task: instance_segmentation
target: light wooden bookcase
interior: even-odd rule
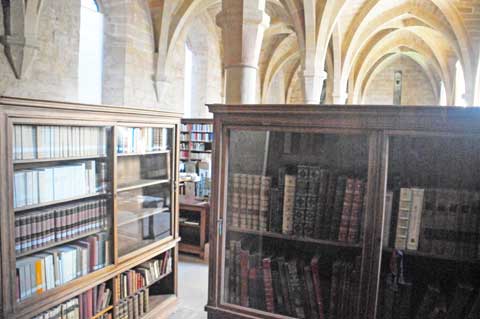
[[[165,279],[165,295],[157,297],[151,304],[152,313],[175,303],[177,292],[179,230],[178,225],[178,173],[180,114],[147,109],[48,101],[20,98],[0,97],[0,191],[1,294],[3,318],[30,318],[58,304],[68,300],[103,282],[118,280],[117,275],[172,249],[172,270]],[[97,234],[101,232],[105,233],[106,240],[99,245],[97,258],[103,258],[103,266],[44,291],[26,296],[20,296],[17,281],[17,260],[29,257],[67,245],[76,245],[77,253],[81,248],[80,240]],[[54,211],[64,207],[75,209],[86,200],[105,199],[105,213],[102,226],[89,231],[75,229],[68,218],[63,226],[72,230],[67,237],[52,241],[34,242],[33,246],[26,245],[26,250],[17,236],[16,218],[28,220],[38,212]],[[31,170],[36,174],[53,174],[51,190],[27,199],[20,196],[19,186],[25,173],[27,183]],[[34,149],[23,153],[18,152],[20,131],[26,127],[25,147],[31,148],[30,131],[45,133],[40,144],[35,136],[31,139],[42,148],[41,152]],[[95,168],[89,181],[91,189],[87,192],[81,177],[71,181],[68,174],[61,177],[60,170],[75,167],[81,176],[93,165]],[[50,224],[42,222],[37,230],[44,231]],[[64,135],[56,132],[57,128],[71,132]],[[40,182],[36,192],[46,189]],[[78,224],[84,220],[79,217],[73,217]],[[113,303],[119,302],[113,291]]]

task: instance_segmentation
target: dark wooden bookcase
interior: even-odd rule
[[[94,318],[109,313],[116,317],[113,310],[120,301],[115,283],[121,274],[170,250],[171,270],[152,285],[155,291],[150,307],[153,313],[162,312],[176,301],[179,229],[178,224],[178,173],[180,114],[148,109],[81,104],[6,97],[0,97],[0,184],[1,288],[2,310],[0,318],[32,318],[57,305],[67,301],[104,282],[108,282],[114,291],[112,305]],[[31,265],[51,265],[47,258],[56,258],[55,252],[62,253],[62,272],[48,278],[45,270],[35,275],[35,281],[40,280],[42,289],[31,292],[27,282],[20,283],[20,277],[24,278]],[[96,251],[96,257],[69,259],[86,253]],[[38,224],[29,228],[18,228],[21,222]],[[85,264],[77,263],[70,268],[74,260],[82,260]],[[28,190],[26,198],[20,190]],[[62,281],[52,282],[61,275]]]
[[[209,318],[359,318],[363,319],[424,318],[434,314],[451,318],[477,318],[480,307],[480,182],[480,109],[476,108],[308,105],[209,105],[214,115],[213,190],[211,199],[209,294],[207,308]]]

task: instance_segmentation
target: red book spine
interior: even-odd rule
[[[348,238],[348,232],[350,219],[352,208],[353,195],[355,186],[355,180],[352,178],[348,178],[347,180],[345,192],[340,226],[339,231],[339,235],[338,240],[341,241],[346,242]]]
[[[314,285],[315,297],[318,309],[318,315],[319,315],[318,319],[325,319],[325,311],[323,301],[323,296],[321,288],[322,283],[321,282],[319,274],[318,259],[316,257],[312,259],[311,264],[312,277]]]
[[[244,250],[240,250],[240,277],[241,281],[240,288],[240,302],[241,306],[248,307],[248,280],[249,272],[248,274],[249,268],[248,264],[249,260],[249,255],[248,251]]]
[[[268,312],[275,313],[273,287],[271,269],[271,259],[269,258],[264,258],[262,262],[263,266],[263,278],[264,282],[265,298],[266,309]]]

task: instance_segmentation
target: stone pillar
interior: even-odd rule
[[[346,104],[346,101],[348,97],[348,94],[345,92],[333,92],[333,103],[336,104]]]
[[[217,16],[217,23],[222,30],[222,37],[224,49],[224,61],[226,88],[225,96],[226,98],[226,103],[239,104],[252,104],[257,102],[256,99],[258,63],[264,32],[265,29],[269,26],[270,18],[265,12],[265,0],[222,0],[222,10]]]
[[[303,75],[302,83],[304,92],[305,104],[319,104],[322,92],[323,83],[327,78],[327,73],[324,71],[304,70],[302,75]]]

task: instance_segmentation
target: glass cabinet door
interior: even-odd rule
[[[117,218],[118,240],[118,253],[121,257],[164,238],[172,235],[172,180],[170,174],[172,167],[173,128],[145,127],[119,127],[117,133]]]
[[[111,166],[108,156],[112,151],[112,128],[99,126],[59,125],[43,125],[18,123],[13,125],[12,147],[13,163],[13,207],[15,223],[16,283],[17,301],[22,302],[47,291],[66,284],[73,280],[105,267],[113,262],[112,220],[112,191]]]
[[[360,272],[365,214],[364,207],[366,195],[368,172],[368,136],[297,132],[241,130],[229,130],[226,215],[227,225],[224,245],[223,302],[248,308],[254,313],[259,311],[299,318],[355,318],[359,303]]]
[[[480,297],[479,293],[480,281],[480,239],[479,235],[480,219],[480,138],[464,136],[394,136],[389,137],[389,155],[387,186],[384,211],[383,245],[381,269],[379,303],[377,310],[377,318],[389,319],[394,318],[480,318]]]

